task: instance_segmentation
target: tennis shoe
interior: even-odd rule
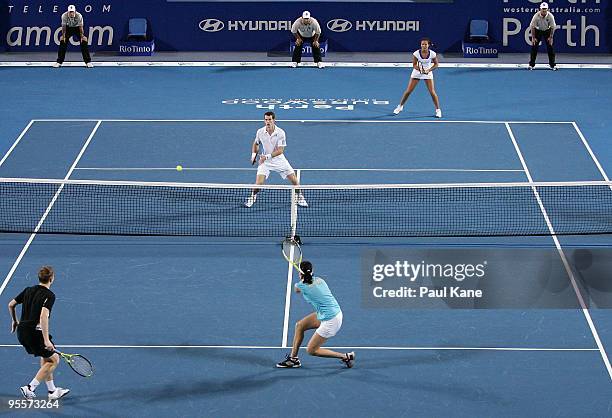
[[[19,388],[24,398],[28,399],[32,399],[36,397],[36,394],[30,389],[28,385],[26,385]]]
[[[301,193],[297,195],[297,202],[298,206],[304,207],[308,207],[308,204],[305,199],[303,195]]]
[[[559,69],[555,66],[551,66],[553,67],[550,67],[552,71],[556,71]]]
[[[403,111],[403,107],[402,105],[398,105],[394,110],[393,113],[394,115],[398,115],[399,113]]]
[[[292,68],[297,68],[299,64],[298,62],[292,62],[291,65]]]
[[[255,195],[250,195],[244,204],[247,208],[248,208],[252,207],[255,202],[257,198],[257,196]]]
[[[94,67],[93,63],[89,62],[87,64],[86,62],[86,67],[88,68],[92,68]]]
[[[62,63],[56,62],[53,64],[53,68],[59,68],[63,65],[61,64]]]
[[[62,387],[58,387],[54,390],[56,391],[49,392],[48,397],[49,400],[57,400],[68,394],[70,391],[69,389],[61,388]]]
[[[290,355],[286,355],[286,356],[285,360],[279,363],[277,363],[276,367],[279,368],[297,368],[301,367],[301,363],[298,357],[291,357]]]
[[[324,67],[324,66],[323,62],[317,62],[316,65],[319,69],[323,69]]]
[[[441,109],[436,109],[435,112],[435,117],[438,118],[442,118],[442,114]]]
[[[345,353],[345,357],[341,360],[346,366],[348,368],[352,368],[356,357],[354,352],[347,352],[349,353]]]
[[[529,65],[528,67],[529,68],[527,69],[531,71],[534,70],[534,66]]]

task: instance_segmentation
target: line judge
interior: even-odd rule
[[[557,70],[555,62],[555,53],[553,47],[553,36],[556,29],[556,24],[553,14],[548,11],[548,4],[544,1],[540,6],[540,11],[533,16],[530,26],[532,41],[532,45],[529,66],[529,70],[533,70],[535,66],[539,45],[543,39],[546,45],[550,67],[553,71]]]
[[[312,48],[314,61],[318,68],[323,68],[323,64],[321,56],[321,51],[319,41],[321,33],[321,28],[319,23],[316,19],[312,17],[309,11],[304,11],[301,17],[294,22],[292,26],[291,31],[295,38],[295,46],[292,58],[292,67],[297,67],[301,61],[302,51],[302,46],[304,42],[309,42]]]
[[[62,65],[65,59],[68,43],[73,36],[78,36],[80,42],[80,46],[83,59],[88,69],[93,67],[88,47],[88,41],[84,33],[83,26],[83,18],[74,5],[69,5],[67,12],[63,13],[61,18],[62,30],[62,34],[59,47],[57,60],[53,67],[58,68]]]

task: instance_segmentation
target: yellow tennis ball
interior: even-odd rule
[[[177,165],[176,168],[177,171],[182,171],[183,169],[184,168],[180,165]]]

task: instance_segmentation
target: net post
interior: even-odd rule
[[[291,215],[290,219],[291,225],[290,237],[293,239],[294,238],[296,234],[297,224],[297,198],[296,187],[300,187],[299,186],[295,186],[291,188]]]

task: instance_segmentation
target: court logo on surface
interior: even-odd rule
[[[371,98],[357,99],[337,98],[329,99],[293,98],[289,99],[281,98],[234,98],[221,101],[225,105],[245,105],[254,106],[258,109],[272,110],[279,109],[285,110],[300,109],[336,110],[347,111],[352,111],[358,107],[369,106],[379,106],[381,105],[388,106],[390,102],[385,99],[375,99]]]

